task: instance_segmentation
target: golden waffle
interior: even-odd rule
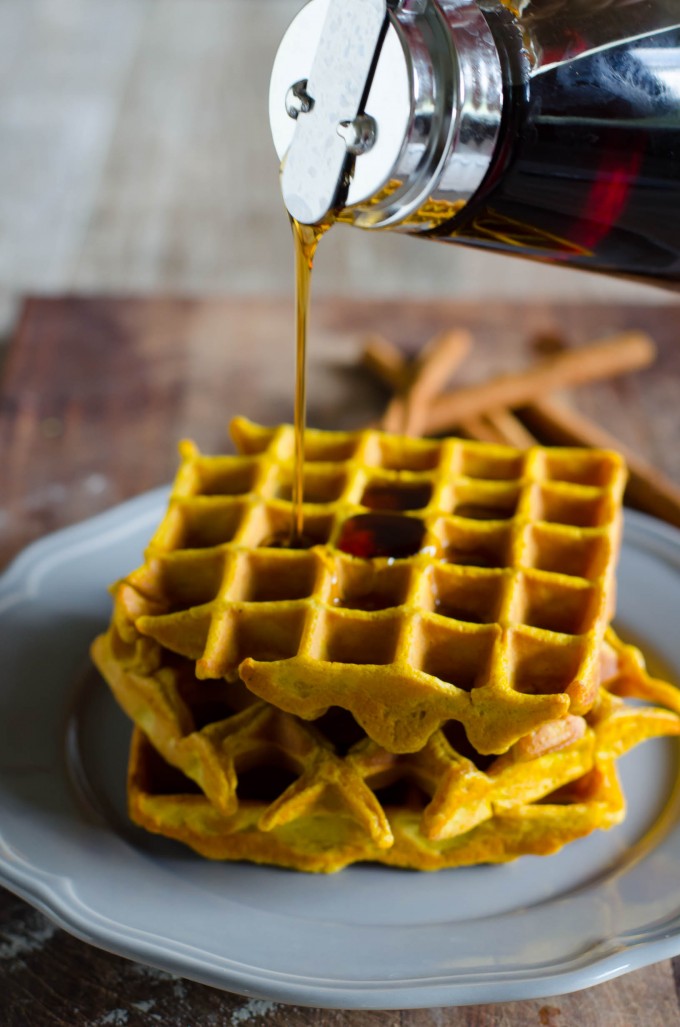
[[[399,438],[373,431],[305,434],[305,532],[310,549],[271,548],[271,540],[285,538],[291,526],[292,428],[266,429],[238,419],[231,427],[241,456],[205,457],[187,442],[167,513],[148,548],[145,565],[116,587],[112,645],[129,670],[144,675],[160,666],[164,647],[195,662],[198,679],[243,681],[254,694],[289,713],[314,721],[335,705],[350,711],[369,737],[389,752],[419,752],[442,723],[458,720],[478,753],[500,753],[548,720],[586,712],[596,700],[599,652],[614,602],[614,571],[620,535],[620,509],[625,473],[620,457],[607,452],[534,448],[527,452],[461,440],[429,441]],[[356,557],[377,540],[384,555],[369,560]],[[168,717],[181,718],[167,694]]]
[[[514,809],[524,809],[590,772],[596,765],[599,738],[610,755],[617,756],[646,736],[679,733],[679,713],[660,710],[630,711],[607,691],[624,687],[629,695],[650,697],[680,711],[680,696],[674,687],[648,679],[638,651],[622,645],[610,631],[601,662],[607,685],[587,718],[571,716],[544,724],[498,758],[483,757],[472,749],[459,722],[450,722],[434,733],[418,754],[388,753],[365,736],[351,717],[339,710],[312,724],[278,710],[229,683],[198,681],[192,661],[166,652],[164,666],[146,677],[130,671],[116,659],[107,635],[96,641],[95,657],[121,704],[143,726],[165,757],[193,781],[177,776],[183,794],[192,786],[199,795],[179,804],[175,820],[190,808],[196,825],[226,821],[239,836],[244,816],[250,826],[246,835],[255,846],[253,859],[272,860],[281,850],[281,834],[294,835],[301,862],[290,864],[290,852],[284,864],[310,868],[303,858],[305,838],[325,840],[326,863],[311,869],[335,868],[334,859],[348,857],[344,841],[338,854],[330,851],[341,837],[364,850],[391,849],[398,841],[395,824],[415,830],[419,844],[443,842],[464,834],[493,818],[508,817],[516,833]],[[157,809],[163,834],[170,814],[171,800],[153,800],[159,788],[139,771],[131,780],[137,782],[131,804],[132,817],[147,826]],[[133,766],[162,766],[162,756],[148,756],[141,739],[133,757]],[[219,851],[237,858],[248,853],[221,838]],[[259,790],[255,806],[252,802],[253,779]],[[263,802],[263,785],[270,801]]]
[[[111,634],[98,639],[93,649],[95,660],[123,709],[140,725],[163,758],[195,782],[219,812],[229,815],[238,808],[238,781],[241,770],[270,760],[296,782],[285,802],[295,797],[298,810],[301,790],[309,798],[330,784],[350,815],[367,827],[376,842],[392,843],[383,811],[364,782],[368,776],[383,788],[407,774],[415,775],[428,801],[423,814],[423,832],[430,838],[450,837],[491,816],[494,807],[535,800],[581,774],[593,764],[593,737],[582,717],[571,716],[547,723],[515,744],[502,758],[483,757],[474,751],[457,721],[439,728],[417,754],[392,754],[368,738],[351,716],[338,709],[311,724],[256,699],[241,686],[197,680],[193,662],[166,652],[162,667],[145,675],[131,671],[116,657]]]
[[[304,772],[291,786],[281,774],[281,755],[284,750],[291,766],[299,756],[304,762],[307,745],[305,733],[315,729],[262,703],[241,714],[243,739],[253,739],[250,730],[259,720],[260,742],[270,742],[269,752],[262,748],[260,763],[252,762],[253,749],[245,746],[251,757],[248,782],[231,816],[218,811],[190,780],[164,762],[139,729],[134,729],[128,780],[129,809],[132,819],[145,828],[186,843],[204,856],[215,859],[244,859],[310,871],[332,872],[359,860],[424,870],[473,864],[506,862],[522,855],[547,855],[596,829],[610,827],[624,819],[625,804],[616,769],[616,758],[647,737],[680,733],[680,716],[663,709],[626,707],[624,701],[603,690],[588,720],[594,747],[590,769],[533,802],[526,801],[507,806],[500,804],[482,823],[452,837],[430,837],[422,830],[425,819],[423,781],[415,757],[385,754],[374,761],[374,743],[359,744],[346,757],[343,768],[334,767],[317,779]],[[363,804],[362,790],[371,794],[374,810],[357,815],[356,804]],[[390,758],[391,784],[385,785],[385,758]],[[345,784],[358,791],[345,793]],[[394,778],[395,765],[401,775]]]

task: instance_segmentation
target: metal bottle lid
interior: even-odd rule
[[[500,127],[503,97],[501,62],[488,24],[476,0],[310,0],[290,25],[277,52],[270,85],[270,120],[274,142],[282,164],[281,185],[288,212],[302,223],[314,224],[337,212],[362,227],[393,227],[415,232],[432,227],[433,208],[461,205],[475,193],[490,167]]]

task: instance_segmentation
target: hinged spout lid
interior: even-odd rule
[[[282,163],[282,191],[289,214],[305,224],[320,223],[330,212],[346,211],[348,218],[363,227],[398,226],[425,204],[444,195],[447,202],[465,201],[476,191],[489,168],[499,129],[502,104],[502,78],[499,57],[488,24],[475,0],[310,0],[289,27],[276,56],[270,87],[270,120],[276,148]]]

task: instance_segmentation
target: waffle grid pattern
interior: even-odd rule
[[[293,429],[264,429],[239,419],[231,427],[241,456],[205,457],[187,442],[168,511],[149,547],[145,565],[118,587],[117,617],[123,638],[145,637],[196,662],[199,678],[242,678],[253,693],[291,714],[314,720],[334,705],[349,709],[372,740],[392,752],[416,752],[446,720],[459,720],[479,753],[500,753],[548,719],[587,712],[597,696],[599,651],[612,608],[625,468],[616,453],[578,450],[516,450],[452,439],[440,442],[397,438],[374,431],[351,433],[307,432],[305,475],[305,532],[312,547],[302,550],[272,548],[268,543],[290,531]],[[348,523],[367,514],[382,516],[418,538],[416,551],[403,558],[359,559],[342,551]]]

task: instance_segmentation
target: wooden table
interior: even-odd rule
[[[49,531],[76,522],[173,477],[178,439],[191,435],[207,452],[224,449],[226,421],[236,412],[271,423],[291,418],[293,372],[291,302],[272,299],[205,300],[29,299],[5,365],[0,402],[0,567],[24,546]],[[494,1006],[398,1012],[320,1011],[243,999],[96,950],[55,928],[43,916],[9,893],[0,890],[0,1024],[4,1027],[42,1027],[98,1025],[193,1027],[280,1025],[454,1027],[568,1027],[586,1025],[666,1027],[680,1023],[680,957],[573,995]],[[648,329],[659,345],[659,362],[647,372],[580,390],[577,404],[680,481],[680,347],[677,340],[678,307],[468,305],[324,301],[314,304],[310,376],[310,423],[322,427],[359,426],[377,413],[385,399],[355,366],[358,343],[365,330],[378,330],[411,351],[437,330],[458,323],[473,328],[478,344],[460,374],[460,381],[473,381],[495,370],[517,369],[557,334],[576,345],[625,327]]]

